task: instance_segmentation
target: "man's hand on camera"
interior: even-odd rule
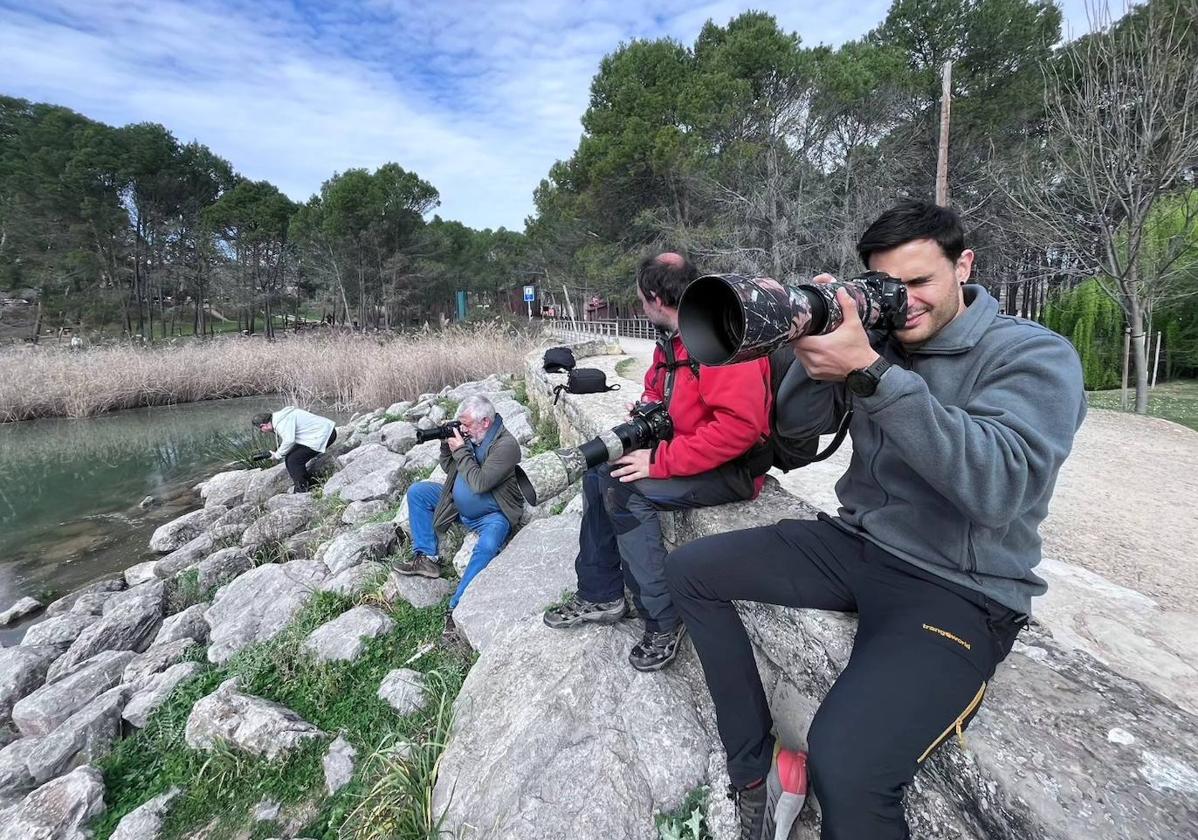
[[[811,378],[829,381],[843,381],[849,372],[867,367],[880,357],[870,345],[868,335],[861,323],[855,301],[845,291],[837,291],[837,299],[843,311],[843,323],[830,334],[805,337],[792,342],[796,357]],[[823,283],[835,280],[829,275],[820,275],[812,281]]]
[[[456,451],[465,445],[465,438],[462,436],[460,427],[453,427],[451,436],[445,441],[451,451]]]
[[[277,450],[272,450],[269,454],[271,459],[278,460],[282,457]]]
[[[649,478],[650,459],[651,453],[649,449],[638,449],[627,453],[612,462],[613,468],[610,475],[623,483]]]

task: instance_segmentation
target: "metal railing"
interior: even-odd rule
[[[601,336],[617,338],[621,337],[654,340],[656,336],[655,329],[650,321],[638,318],[590,320],[582,321],[565,318],[546,319],[542,320],[545,327],[557,333],[569,336]]]

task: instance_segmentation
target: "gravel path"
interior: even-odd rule
[[[1077,565],[1156,600],[1166,610],[1198,613],[1198,438],[1198,432],[1168,421],[1092,408],[1076,438],[1073,452],[1060,473],[1049,515],[1041,530],[1044,541],[1044,556]],[[848,441],[830,460],[777,477],[787,489],[819,507],[833,511],[837,506],[833,486],[848,464],[851,446]],[[622,339],[621,345],[647,368],[652,352],[652,342]]]

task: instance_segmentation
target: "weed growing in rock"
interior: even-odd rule
[[[197,568],[191,568],[182,572],[172,579],[167,581],[165,586],[166,594],[165,613],[168,617],[195,605],[209,600],[211,593],[209,589],[200,587],[198,579],[199,573]]]
[[[655,820],[659,840],[712,840],[712,836],[706,823],[704,815],[709,793],[707,787],[700,787],[690,793],[679,808],[669,813],[656,815]]]

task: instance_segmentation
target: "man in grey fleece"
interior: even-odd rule
[[[808,734],[808,771],[822,811],[822,838],[909,838],[902,802],[904,788],[934,749],[967,726],[981,704],[988,681],[1027,621],[1031,598],[1047,587],[1032,571],[1040,559],[1039,525],[1046,516],[1056,477],[1085,413],[1080,361],[1068,341],[1040,325],[1000,313],[998,302],[980,286],[967,284],[974,260],[955,212],[925,202],[905,202],[885,212],[864,234],[857,248],[866,267],[903,280],[909,301],[906,325],[891,335],[866,334],[847,295],[839,293],[845,321],[835,332],[794,341],[797,360],[778,390],[778,428],[795,438],[830,432],[851,407],[852,460],[837,486],[839,514],[723,534],[692,542],[670,555],[666,579],[693,640],[712,694],[744,839],[774,838],[774,806],[781,788],[768,708],[747,635],[732,602],[746,600],[859,614],[859,625],[849,663],[816,712]],[[784,767],[794,767],[795,756],[785,750]]]

